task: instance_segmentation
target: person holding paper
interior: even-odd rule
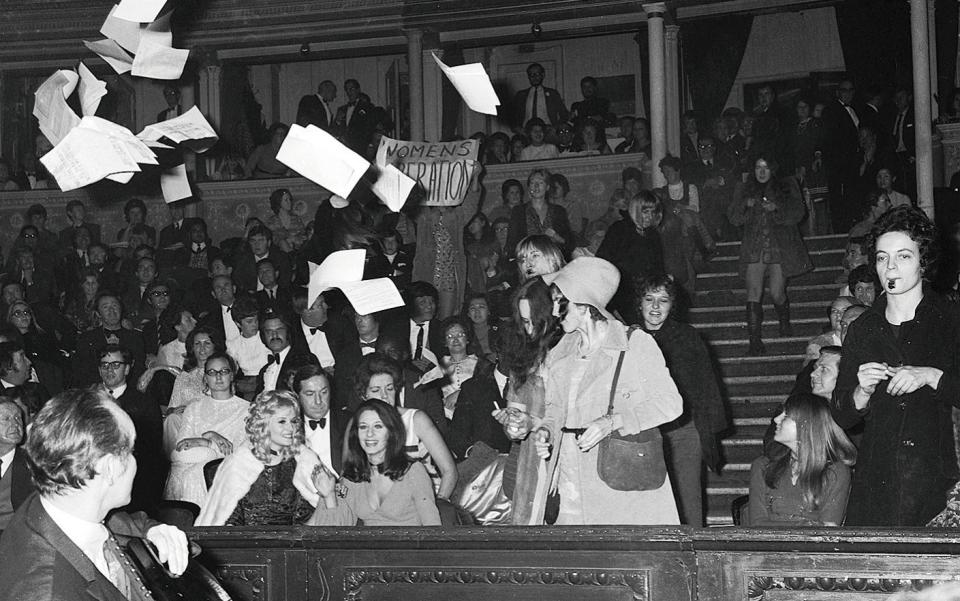
[[[286,124],[277,122],[271,125],[268,131],[268,141],[256,147],[248,158],[244,168],[245,178],[252,179],[290,177],[290,171],[287,166],[277,160],[277,155],[289,130]]]

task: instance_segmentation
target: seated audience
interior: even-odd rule
[[[83,387],[99,382],[99,374],[97,364],[97,357],[100,351],[109,344],[118,344],[129,351],[132,357],[130,380],[135,382],[145,370],[145,354],[141,335],[137,332],[122,327],[122,305],[118,297],[113,292],[100,292],[96,301],[96,311],[100,325],[81,334],[77,340],[77,351],[73,354],[71,371],[73,387]]]
[[[529,235],[544,234],[563,249],[565,257],[577,244],[566,211],[562,206],[551,203],[548,197],[548,183],[549,173],[542,169],[535,169],[528,177],[527,183],[529,202],[512,209],[510,219],[510,241],[511,246]]]
[[[777,427],[774,441],[790,449],[773,461],[765,454],[753,462],[751,469],[749,520],[744,523],[750,526],[839,526],[843,524],[851,480],[851,466],[855,463],[857,451],[844,432],[832,419],[828,402],[815,394],[802,394],[788,398],[783,410],[776,419]]]
[[[581,124],[573,149],[575,153],[581,156],[602,155],[608,155],[613,153],[606,141],[606,137],[604,129],[595,120],[589,119]]]
[[[187,352],[186,341],[188,337],[197,325],[197,321],[190,310],[176,307],[172,307],[161,314],[159,328],[161,344],[158,348],[155,365],[182,369],[185,361]]]
[[[468,298],[465,312],[470,324],[468,339],[470,343],[470,353],[486,359],[495,364],[499,339],[499,326],[495,323],[490,323],[490,309],[487,294],[477,293]]]
[[[808,342],[806,348],[806,362],[815,361],[820,357],[821,348],[829,346],[841,346],[841,320],[846,310],[850,307],[861,304],[856,298],[848,296],[841,296],[833,301],[829,309],[829,313],[830,329],[822,334],[815,337]]]
[[[128,247],[134,247],[138,244],[132,238],[136,229],[142,230],[145,237],[145,242],[152,246],[156,240],[156,230],[145,223],[147,212],[147,208],[145,204],[142,200],[136,198],[132,198],[125,203],[123,211],[125,220],[128,225],[117,232],[116,239],[117,242],[125,242]]]
[[[333,410],[332,396],[333,388],[329,375],[319,365],[308,365],[298,369],[294,374],[292,390],[298,395],[303,419],[304,444],[312,450],[324,465],[338,473],[342,471],[342,455],[346,421],[342,412]]]
[[[246,441],[245,421],[249,411],[249,403],[233,393],[233,377],[236,372],[236,364],[227,354],[219,353],[208,357],[203,367],[204,397],[191,404],[184,410],[179,430],[176,435],[177,441],[171,456],[171,466],[164,492],[164,499],[190,502],[201,506],[207,491],[203,469],[206,463],[229,455]]]
[[[546,142],[546,126],[543,120],[535,117],[526,122],[524,130],[529,139],[529,144],[525,146],[519,154],[519,161],[533,161],[551,159],[559,157],[559,150],[554,144]]]
[[[264,344],[271,353],[268,357],[267,363],[258,374],[256,393],[277,389],[284,390],[289,390],[288,382],[280,376],[285,373],[292,373],[297,369],[306,365],[319,363],[317,358],[295,338],[291,334],[290,324],[282,314],[268,313],[262,314],[262,319],[260,323],[260,336]]]
[[[365,526],[429,526],[440,525],[440,518],[429,477],[421,464],[408,458],[404,450],[404,425],[396,409],[383,401],[371,399],[362,403],[355,414],[348,431],[346,455],[344,459],[343,479],[339,479],[324,466],[315,473],[313,481],[322,500],[307,524],[315,526],[333,525],[340,526],[354,525],[361,519]],[[372,494],[380,500],[377,506],[370,502]],[[338,489],[340,485],[346,490],[341,493]]]
[[[182,426],[182,415],[188,406],[204,398],[203,389],[204,365],[211,355],[225,353],[225,342],[213,330],[205,326],[198,326],[191,331],[185,340],[186,356],[182,369],[177,373],[172,392],[166,407],[164,425],[164,450],[169,455],[175,447],[178,440],[177,436]],[[175,373],[176,369],[170,368]]]
[[[848,285],[849,295],[857,299],[858,302],[868,307],[872,306],[875,300],[880,293],[880,283],[875,271],[870,265],[865,264],[852,269],[848,277]]]
[[[266,366],[271,353],[260,336],[259,310],[255,301],[249,297],[244,297],[237,300],[233,305],[230,314],[241,334],[229,340],[226,344],[228,354],[232,357],[239,367],[234,376],[234,384],[237,394],[251,402],[256,392],[257,378],[261,371]]]
[[[850,238],[856,238],[865,236],[869,233],[877,219],[889,210],[892,206],[891,202],[888,196],[879,190],[874,190],[867,195],[866,202],[866,211],[862,220],[857,223],[850,229],[849,234]]]
[[[194,526],[291,526],[306,523],[320,499],[311,480],[311,475],[320,464],[316,454],[304,445],[299,403],[296,395],[289,391],[265,391],[256,397],[245,420],[246,441],[234,449],[219,466]]]
[[[294,211],[293,197],[289,189],[282,188],[272,191],[269,200],[269,204],[272,214],[267,218],[266,225],[271,231],[278,247],[283,251],[288,253],[298,250],[306,240],[304,223]]]

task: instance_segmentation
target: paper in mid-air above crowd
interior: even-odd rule
[[[100,30],[107,39],[83,42],[86,47],[97,54],[119,74],[130,72],[135,76],[157,79],[174,80],[181,78],[190,50],[173,48],[173,37],[170,27],[171,10],[161,15],[165,2],[154,0],[124,0],[112,8]]]
[[[310,274],[308,288],[308,307],[312,305],[323,291],[340,288],[358,315],[366,315],[393,308],[403,306],[404,302],[394,282],[386,277],[367,280],[363,280],[363,275],[366,257],[366,249],[353,249],[333,252],[319,265],[309,261]]]

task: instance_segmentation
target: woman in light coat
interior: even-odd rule
[[[618,524],[678,524],[679,520],[669,476],[658,489],[639,491],[619,491],[610,488],[598,475],[598,444],[616,430],[623,435],[635,434],[674,420],[682,414],[683,401],[668,371],[662,354],[653,338],[641,330],[629,328],[614,318],[605,308],[617,290],[620,276],[616,268],[606,260],[586,257],[574,260],[558,272],[544,277],[553,287],[555,310],[565,334],[547,359],[545,417],[533,435],[540,457],[547,460],[547,471],[560,497],[557,525]],[[616,366],[621,352],[625,352],[623,366],[616,386],[612,413],[607,414]]]

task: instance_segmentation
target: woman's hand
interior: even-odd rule
[[[218,433],[213,431],[207,431],[201,437],[209,441],[224,455],[228,455],[232,453],[233,447],[232,443],[224,437]]]
[[[552,444],[550,441],[550,432],[545,428],[541,428],[536,431],[535,436],[534,443],[537,454],[541,459],[546,460],[550,458],[552,450]]]
[[[494,418],[504,427],[505,434],[512,440],[522,440],[530,433],[531,425],[529,415],[512,406],[511,408],[494,410],[492,414]]]
[[[934,387],[939,381],[943,371],[935,368],[927,367],[901,366],[903,367],[887,368],[892,374],[887,385],[887,392],[892,396],[899,396],[911,393],[925,386],[929,386]]]
[[[886,363],[873,362],[869,362],[860,365],[857,373],[859,388],[869,396],[874,393],[878,384],[882,381],[889,378],[894,374]]]
[[[192,438],[187,438],[178,442],[175,448],[176,451],[185,451],[194,448],[200,448],[202,447],[213,448],[213,442],[205,438],[197,437]]]
[[[186,410],[186,405],[180,405],[180,406],[168,408],[163,416],[165,417],[169,416],[173,414],[181,414]]]
[[[327,499],[335,496],[336,483],[337,481],[335,476],[327,470],[326,466],[321,463],[314,470],[312,476],[313,483],[319,495],[325,499]]]
[[[587,452],[599,443],[600,441],[609,436],[613,429],[613,419],[609,416],[605,415],[591,422],[581,436],[577,440],[578,446],[581,452]]]

